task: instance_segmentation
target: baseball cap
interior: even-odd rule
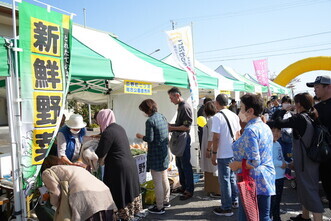
[[[278,96],[276,95],[274,95],[270,97],[270,101],[273,101],[278,99]]]
[[[323,84],[327,85],[331,84],[331,80],[330,76],[317,76],[314,82],[307,83],[305,84],[309,87],[314,87],[315,84]]]

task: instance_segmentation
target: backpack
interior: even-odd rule
[[[331,135],[326,127],[321,124],[320,122],[312,120],[310,117],[308,117],[310,121],[311,121],[314,128],[314,132],[310,146],[307,147],[302,141],[301,136],[300,139],[306,150],[307,155],[312,161],[320,163],[323,163],[331,159]],[[307,120],[306,116],[303,113],[303,115],[306,119]]]

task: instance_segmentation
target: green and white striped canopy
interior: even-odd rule
[[[132,80],[153,83],[154,86],[162,84],[184,88],[188,88],[189,86],[187,73],[183,70],[165,63],[150,56],[128,45],[107,33],[84,28],[77,25],[73,25],[73,30],[72,53],[70,71],[72,75],[70,90],[71,92],[80,91],[87,91],[99,93],[102,92],[107,92],[108,88],[120,88],[119,84],[124,80]],[[198,82],[201,88],[212,89],[217,88],[218,83],[218,79],[205,74],[204,72],[198,72]]]

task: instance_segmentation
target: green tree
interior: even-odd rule
[[[88,104],[87,104],[83,102],[79,102],[75,100],[70,100],[68,103],[68,108],[74,110],[74,113],[79,114],[83,116],[84,122],[86,122],[88,127],[95,126],[93,125],[89,125],[89,117]],[[99,105],[91,105],[91,112],[92,124],[94,124],[94,117],[95,113],[96,113],[102,109],[106,109],[107,108],[107,104],[103,104]]]

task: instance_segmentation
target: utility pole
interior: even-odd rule
[[[172,25],[172,30],[176,29],[175,28],[175,23],[176,25],[175,21],[171,20],[170,21]]]
[[[83,12],[84,22],[84,28],[86,28],[86,8],[83,8]]]

